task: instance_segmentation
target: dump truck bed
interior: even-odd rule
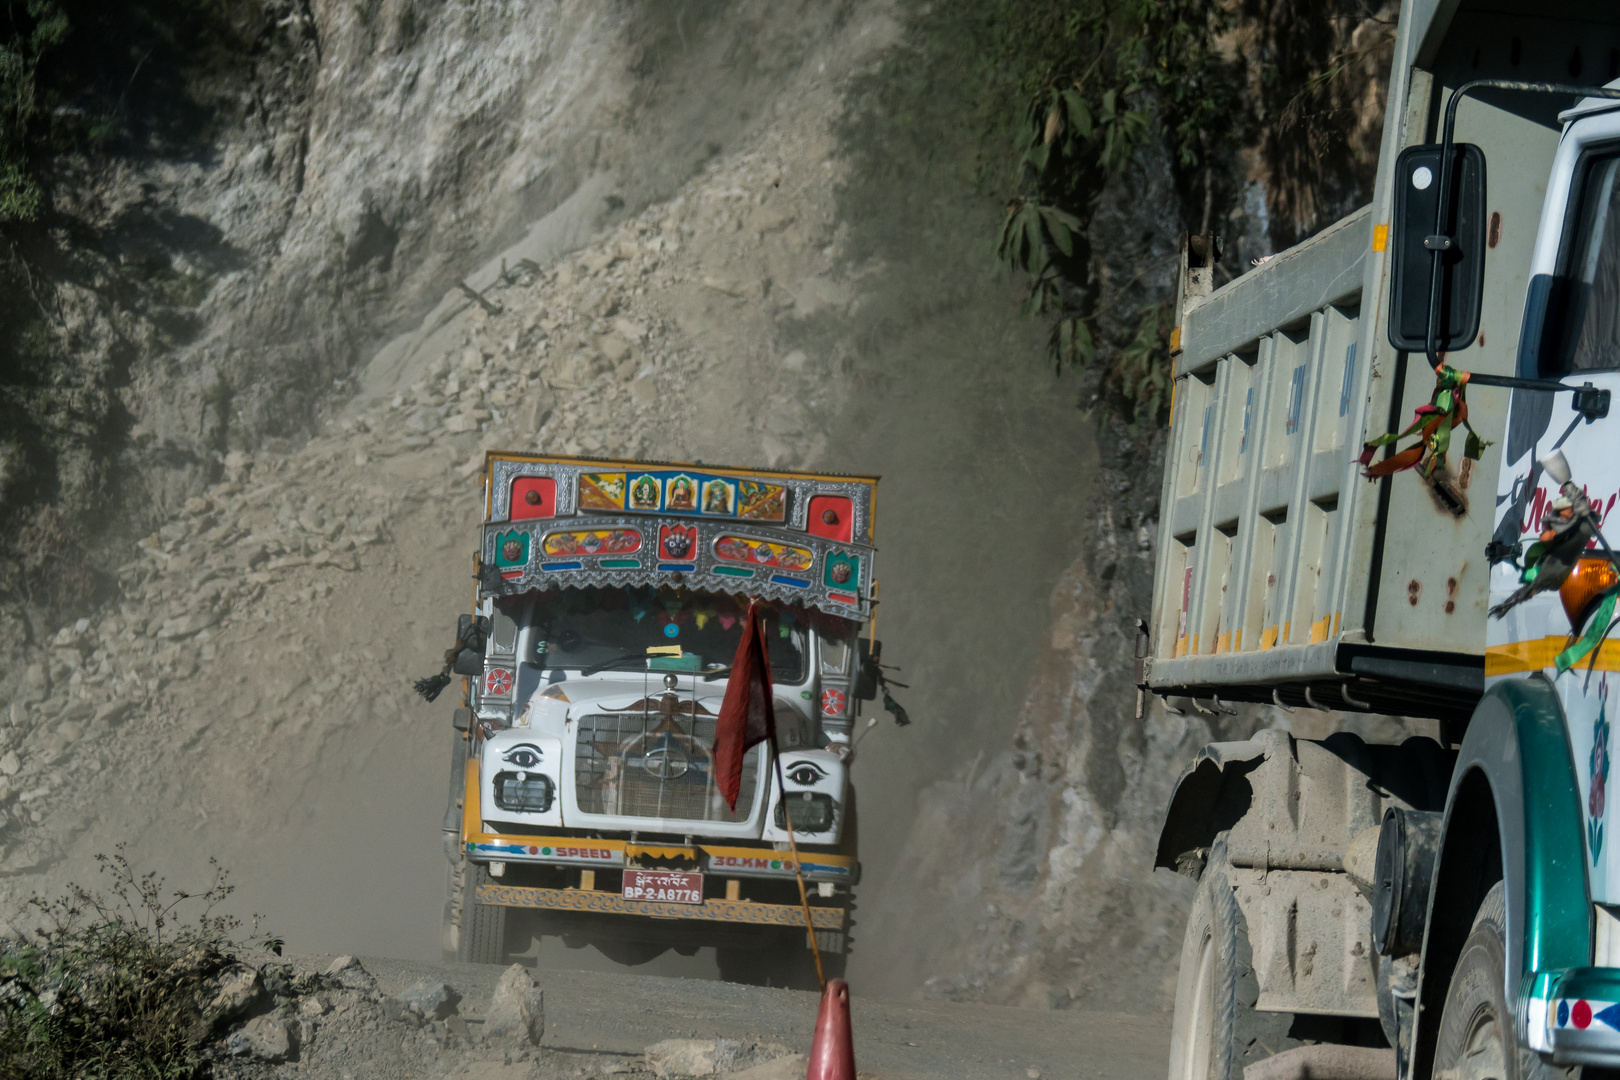
[[[1482,691],[1488,572],[1484,551],[1491,528],[1499,458],[1493,448],[1481,461],[1464,461],[1459,440],[1450,462],[1468,508],[1460,517],[1448,512],[1414,471],[1369,483],[1356,460],[1365,440],[1404,427],[1433,391],[1434,377],[1423,356],[1397,351],[1387,341],[1387,232],[1392,167],[1382,167],[1373,203],[1214,291],[1200,290],[1194,274],[1183,269],[1178,328],[1172,340],[1175,387],[1161,510],[1153,607],[1139,651],[1137,683],[1159,694],[1464,719]],[[1558,132],[1545,117],[1518,115],[1467,99],[1459,113],[1458,135],[1518,167],[1492,167],[1487,198],[1497,229],[1486,260],[1484,313],[1478,343],[1449,361],[1471,371],[1513,375],[1535,232]],[[1399,62],[1389,101],[1408,99],[1405,124],[1386,125],[1382,160],[1391,163],[1403,146],[1433,140],[1432,79],[1410,86]],[[1472,425],[1486,439],[1501,443],[1509,393],[1474,387],[1468,397]],[[1441,56],[1441,89],[1455,82]]]

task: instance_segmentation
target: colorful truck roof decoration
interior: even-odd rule
[[[744,594],[809,607],[852,620],[869,618],[873,577],[873,515],[876,477],[726,468],[707,465],[591,459],[492,452],[486,458],[486,522],[482,554],[484,595],[570,587],[655,585]]]

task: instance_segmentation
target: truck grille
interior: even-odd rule
[[[715,717],[637,713],[587,715],[578,720],[575,774],[575,803],[582,813],[732,823],[747,820],[752,805],[761,761],[759,745],[745,755],[737,810],[731,812],[712,781],[712,752]]]

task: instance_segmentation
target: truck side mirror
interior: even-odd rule
[[[1486,169],[1484,156],[1478,145],[1453,144],[1446,218],[1440,231],[1435,228],[1439,197],[1442,147],[1436,144],[1409,147],[1399,155],[1394,172],[1393,222],[1388,240],[1391,264],[1389,340],[1396,349],[1426,353],[1430,315],[1432,272],[1436,250],[1441,254],[1440,304],[1436,317],[1436,347],[1439,352],[1457,351],[1472,345],[1478,333],[1482,306],[1486,232]]]
[[[466,732],[472,727],[473,714],[471,709],[463,707],[455,710],[452,715],[452,725],[455,730]]]
[[[489,631],[489,618],[463,614],[458,617],[457,640],[463,645],[454,658],[452,669],[455,674],[476,677],[482,674],[484,669],[484,647]]]
[[[858,639],[858,663],[854,691],[855,697],[860,700],[868,701],[876,699],[879,683],[879,664],[882,648],[881,642],[868,639]]]

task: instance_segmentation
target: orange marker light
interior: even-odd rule
[[[1610,560],[1604,557],[1583,557],[1559,589],[1560,600],[1572,627],[1580,627],[1600,596],[1620,582],[1620,574]]]

